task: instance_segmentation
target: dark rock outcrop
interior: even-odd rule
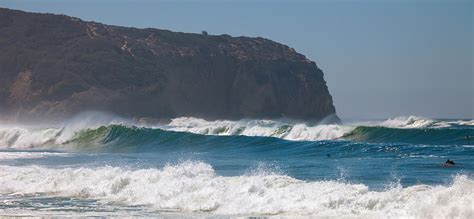
[[[0,108],[19,118],[28,118],[39,115],[43,117],[66,117],[84,110],[104,110],[127,116],[161,118],[192,116],[213,119],[270,118],[283,117],[318,120],[335,113],[335,108],[323,77],[323,73],[316,64],[287,46],[263,38],[233,37],[226,35],[215,36],[204,34],[181,33],[149,28],[145,29],[129,28],[82,21],[76,18],[62,15],[31,13],[0,8]]]

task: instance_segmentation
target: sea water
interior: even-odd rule
[[[148,125],[101,114],[78,115],[60,124],[0,124],[0,216],[108,216],[182,218],[206,217],[210,218],[245,217],[323,217],[376,218],[383,217],[406,218],[474,218],[474,138],[474,120],[437,120],[409,116],[377,121],[361,121],[335,125],[311,124],[299,121],[277,120],[208,121],[197,118],[177,118],[165,123]],[[453,166],[442,165],[448,158],[457,163]]]

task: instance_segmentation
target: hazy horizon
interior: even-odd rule
[[[89,21],[95,21],[113,25],[167,29],[174,31],[199,33],[204,30],[211,34],[229,34],[233,36],[261,36],[288,45],[317,63],[323,71],[338,114],[342,118],[382,118],[413,115],[431,118],[474,118],[473,35],[473,1],[388,1],[384,2],[368,1],[223,1],[121,1],[107,1],[95,2],[90,0],[78,2],[56,1],[0,1],[0,7],[22,10],[32,12],[44,12],[69,15]]]

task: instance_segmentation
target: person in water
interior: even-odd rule
[[[454,161],[449,159],[445,162],[445,164],[454,165],[455,165]]]

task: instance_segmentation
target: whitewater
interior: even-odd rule
[[[206,135],[231,136],[241,135],[246,136],[275,137],[287,140],[302,141],[335,140],[343,137],[353,131],[358,127],[380,127],[402,129],[417,129],[428,128],[432,129],[441,128],[454,128],[460,126],[470,128],[474,127],[474,120],[466,120],[438,121],[414,116],[404,117],[400,117],[378,121],[373,121],[355,122],[347,125],[327,124],[315,124],[309,125],[305,123],[296,121],[252,120],[229,121],[223,120],[211,121],[207,121],[203,119],[190,117],[182,117],[170,120],[170,122],[165,124],[150,125],[101,113],[94,112],[79,115],[63,123],[46,126],[38,125],[0,124],[0,143],[1,147],[15,148],[25,148],[41,146],[48,144],[59,145],[73,139],[74,135],[82,131],[91,130],[110,125],[121,125],[136,128],[143,128],[165,130]]]
[[[32,124],[0,123],[0,216],[33,216],[56,217],[68,216],[193,218],[200,217],[264,217],[291,218],[295,217],[366,218],[474,218],[474,139],[474,121],[462,119],[453,120],[431,119],[413,116],[338,124],[320,124],[289,120],[271,120],[209,121],[199,118],[182,117],[154,124],[149,124],[100,113],[86,113],[57,124]],[[456,165],[447,167],[443,165],[447,158],[454,160]]]

